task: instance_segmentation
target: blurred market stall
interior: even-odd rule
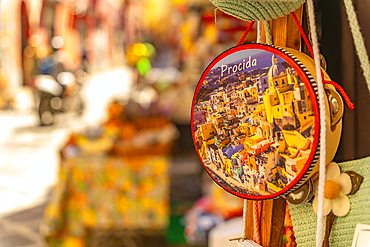
[[[7,80],[10,96],[14,99],[10,102],[16,108],[27,108],[29,102],[22,101],[21,94],[30,90],[21,86],[29,86],[31,77],[40,73],[40,61],[48,57],[53,51],[51,45],[52,38],[57,36],[63,39],[64,43],[61,48],[70,58],[66,65],[69,70],[78,67],[90,72],[94,72],[114,66],[123,65],[123,52],[122,9],[124,5],[124,1],[102,0],[93,1],[89,0],[57,1],[53,0],[2,0],[0,10],[0,71],[7,75]]]
[[[73,135],[61,151],[62,159],[59,175],[59,181],[52,198],[46,209],[44,219],[41,226],[41,230],[50,246],[68,246],[68,243],[79,243],[83,247],[88,237],[88,229],[103,230],[122,229],[139,230],[137,229],[154,230],[165,229],[169,218],[169,151],[177,132],[174,126],[164,119],[156,118],[140,121],[127,121],[123,107],[114,102],[109,109],[109,120],[97,130],[89,130],[85,133]]]

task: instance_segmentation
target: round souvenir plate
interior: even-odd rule
[[[263,44],[247,43],[229,49],[214,59],[204,72],[197,86],[192,105],[192,133],[195,146],[201,161],[206,170],[216,183],[229,192],[240,197],[253,200],[272,199],[288,193],[300,186],[311,172],[319,157],[319,110],[317,86],[313,78],[304,65],[293,55],[281,48]]]

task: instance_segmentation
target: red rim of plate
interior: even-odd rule
[[[236,192],[226,187],[216,180],[204,163],[199,153],[196,143],[194,129],[194,108],[198,92],[202,85],[204,80],[210,71],[220,60],[236,52],[252,49],[258,49],[270,52],[278,56],[283,59],[296,71],[303,82],[308,92],[313,108],[315,118],[314,120],[315,126],[320,126],[319,113],[318,88],[316,83],[313,77],[307,69],[299,59],[287,51],[282,48],[271,45],[251,43],[244,43],[244,44],[230,48],[217,57],[211,62],[203,73],[199,81],[193,98],[191,114],[191,128],[194,145],[200,160],[203,166],[211,178],[220,186],[227,191],[235,195],[245,199],[258,200],[273,199],[283,195],[289,194],[301,185],[312,171],[319,158],[319,149],[320,145],[319,140],[319,128],[315,128],[314,139],[311,148],[310,154],[306,162],[301,171],[294,180],[285,187],[279,191],[268,195],[250,195]]]

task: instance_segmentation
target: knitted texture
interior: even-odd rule
[[[270,21],[264,21],[265,29],[266,44],[272,45],[272,38],[271,34]]]
[[[365,79],[366,80],[369,91],[370,93],[370,65],[368,55],[366,49],[364,40],[362,35],[354,8],[351,0],[344,0],[345,7],[349,23],[350,29],[351,30],[355,46],[361,65]]]
[[[344,247],[351,246],[355,230],[357,223],[370,224],[370,215],[369,211],[370,205],[370,157],[367,158],[346,162],[339,164],[341,168],[341,172],[350,171],[356,172],[364,178],[359,190],[353,195],[348,196],[351,203],[351,208],[348,214],[343,217],[337,217],[334,224],[330,237],[330,247]],[[289,207],[297,244],[300,247],[310,247],[315,246],[316,226],[316,216],[313,210],[311,202],[306,204],[296,205],[289,204]]]
[[[224,12],[235,17],[243,20],[248,21],[269,20],[284,16],[295,10],[301,6],[306,0],[287,0],[263,1],[231,0],[210,0],[211,3]]]

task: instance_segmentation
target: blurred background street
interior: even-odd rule
[[[80,131],[85,128],[99,125],[103,119],[105,110],[112,98],[125,97],[130,87],[129,80],[130,74],[127,68],[122,67],[91,76],[88,83],[82,92],[86,103],[86,110],[82,116],[72,113],[61,114],[52,126],[40,126],[38,115],[33,109],[28,108],[17,110],[10,109],[0,112],[1,129],[0,134],[0,213],[0,247],[17,246],[45,246],[39,231],[39,225],[46,205],[57,180],[58,165],[60,161],[59,152],[71,133]],[[32,105],[32,95],[24,95],[24,101],[28,101],[28,105]],[[103,84],[104,79],[110,79]]]
[[[82,116],[72,113],[60,114],[54,125],[48,126],[40,126],[38,116],[33,109],[13,110],[0,111],[0,121],[1,125],[0,136],[0,202],[0,216],[33,205],[45,202],[48,194],[56,182],[59,159],[59,152],[71,133],[80,131],[85,128],[99,125],[103,121],[105,110],[112,98],[121,98],[126,96],[130,87],[129,82],[130,74],[128,70],[122,67],[99,74],[93,75],[83,91],[83,95],[87,104],[86,110]],[[28,101],[32,100],[31,95],[29,95]],[[101,81],[108,80],[103,84]]]
[[[221,246],[236,246],[228,238],[241,237],[243,200],[231,195],[215,185],[204,169],[194,148],[191,130],[191,111],[194,92],[204,69],[220,53],[236,45],[250,23],[226,14],[213,6],[208,0],[0,0],[0,247],[37,247],[52,246],[67,247],[102,246],[106,247]],[[328,65],[327,71],[331,78],[343,86],[357,107],[355,111],[344,113],[342,144],[336,157],[336,162],[369,155],[368,143],[370,132],[365,122],[370,121],[369,100],[365,83],[352,83],[363,78],[356,60],[346,19],[339,0],[331,1],[317,1],[318,23],[321,29],[320,44]],[[359,22],[363,28],[366,42],[370,42],[370,28],[367,1],[358,0]],[[256,42],[256,26],[252,26],[245,42]],[[204,111],[197,117],[205,117],[208,113]]]

